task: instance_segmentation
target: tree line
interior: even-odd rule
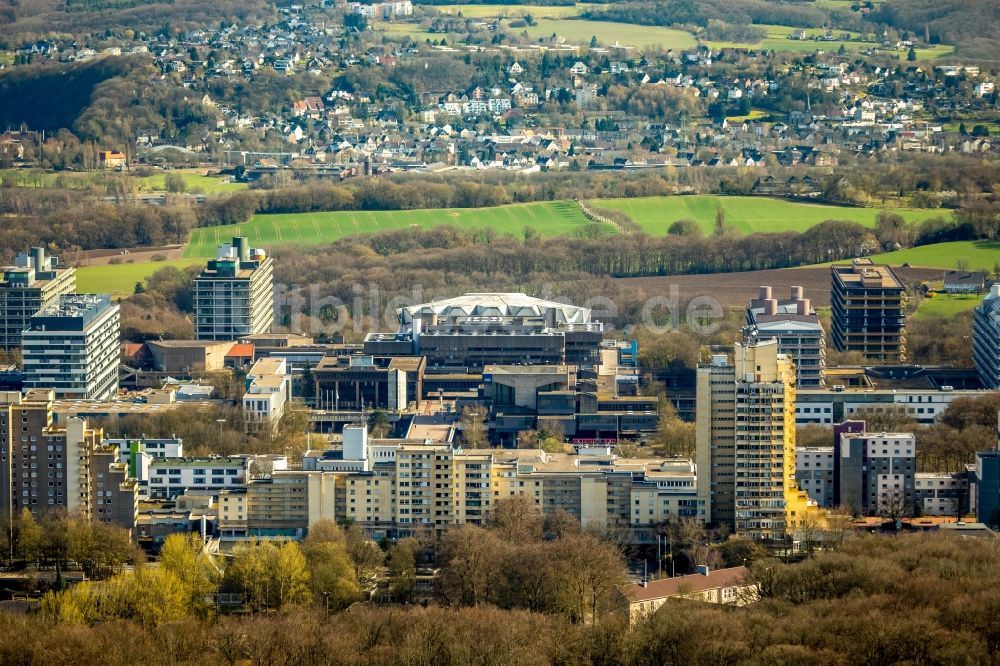
[[[1000,641],[995,619],[1000,609],[1000,554],[987,540],[958,540],[943,534],[905,534],[891,539],[876,535],[850,537],[836,552],[823,552],[796,564],[762,558],[751,566],[750,580],[759,586],[761,601],[739,609],[687,601],[672,601],[633,628],[612,613],[594,623],[577,623],[564,614],[503,609],[488,603],[457,607],[357,606],[343,613],[320,604],[289,603],[270,613],[209,616],[178,612],[186,593],[212,572],[199,573],[199,555],[194,548],[167,556],[164,566],[136,575],[153,584],[133,614],[93,622],[52,614],[50,601],[41,615],[0,614],[0,659],[3,663],[60,664],[209,664],[264,663],[281,665],[344,664],[533,664],[574,663],[648,665],[870,664],[876,666],[904,663],[995,663]],[[160,598],[161,577],[176,585],[168,595]],[[187,585],[174,571],[195,572]]]

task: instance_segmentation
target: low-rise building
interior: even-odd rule
[[[247,388],[242,401],[245,429],[249,432],[260,432],[273,431],[280,421],[291,398],[291,378],[287,371],[287,363],[284,358],[276,357],[260,358],[252,367],[246,376]]]
[[[216,494],[223,490],[241,487],[247,480],[250,457],[218,457],[198,458],[187,457],[183,458],[156,458],[149,461],[148,468],[148,495],[150,499],[161,500],[172,500],[191,489]]]
[[[931,425],[947,408],[952,401],[958,398],[974,398],[984,395],[984,391],[949,387],[918,389],[906,389],[851,387],[834,385],[818,389],[803,389],[796,392],[795,421],[798,426],[813,424],[832,426],[846,419],[863,418],[866,412],[883,413],[899,410],[904,412],[920,425]]]
[[[758,589],[755,583],[749,582],[749,570],[744,566],[713,570],[699,565],[697,573],[688,575],[632,584],[619,588],[615,603],[619,612],[628,619],[630,625],[635,625],[652,615],[670,600],[694,601],[721,605],[742,606],[757,601]]]

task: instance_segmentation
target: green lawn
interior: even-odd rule
[[[781,51],[811,52],[816,50],[837,51],[842,44],[847,50],[854,51],[876,47],[881,49],[880,45],[862,40],[859,33],[847,30],[832,29],[832,34],[838,38],[834,41],[823,41],[812,38],[822,36],[827,31],[823,28],[805,29],[807,40],[792,40],[787,38],[796,28],[785,26],[764,24],[754,26],[765,30],[767,34],[765,38],[756,44],[716,41],[705,42],[712,49],[726,48],[761,49]],[[939,45],[927,48],[917,48],[918,59],[934,59],[954,54],[954,46]],[[906,51],[887,50],[891,53],[906,56]],[[840,41],[840,36],[846,34],[850,37],[848,41]]]
[[[54,187],[58,186],[80,190],[103,190],[106,186],[108,178],[115,177],[130,176],[122,173],[108,174],[100,171],[86,172],[47,172],[39,170],[8,169],[0,171],[0,179],[13,178],[18,185],[24,187]],[[216,194],[246,189],[247,185],[242,183],[228,182],[228,178],[217,175],[211,175],[204,169],[198,170],[178,170],[169,172],[180,176],[184,179],[187,191],[208,194]],[[153,175],[136,177],[139,193],[166,192],[166,173],[158,173]]]
[[[696,44],[695,37],[686,31],[656,26],[646,26],[604,21],[591,21],[579,19],[538,19],[536,25],[512,29],[517,32],[526,31],[532,39],[547,38],[554,34],[572,43],[588,44],[593,36],[605,46],[616,44],[640,48],[655,47],[666,49],[684,49],[693,48]]]
[[[532,40],[548,39],[554,34],[570,43],[588,45],[593,36],[605,46],[616,44],[641,48],[686,49],[697,45],[694,36],[685,31],[663,27],[635,25],[615,22],[597,21],[569,18],[539,18],[545,14],[533,10],[562,8],[524,7],[506,7],[507,15],[516,18],[520,10],[530,10],[536,20],[535,25],[513,28],[506,22],[501,22],[501,29],[507,32],[520,34],[525,31]],[[464,33],[430,33],[417,23],[386,23],[375,24],[374,30],[387,33],[392,36],[405,36],[417,41],[446,39],[450,44],[460,37],[464,37]],[[476,16],[496,16],[499,12],[498,6],[486,6],[491,11],[487,14],[485,10],[476,12]],[[447,9],[443,5],[437,9]]]
[[[951,317],[976,307],[982,300],[982,295],[948,295],[939,292],[932,298],[923,298],[913,316],[917,318],[944,317]]]
[[[191,258],[214,256],[217,245],[239,235],[247,235],[252,245],[267,249],[282,245],[315,245],[329,243],[348,235],[403,229],[415,226],[426,229],[446,224],[468,228],[489,228],[501,235],[521,236],[525,227],[529,225],[545,236],[567,235],[590,223],[583,215],[578,205],[572,202],[553,202],[520,204],[478,209],[439,209],[392,211],[354,211],[258,215],[246,224],[196,229],[183,256]],[[608,233],[614,233],[609,226]]]
[[[651,197],[628,199],[599,199],[591,201],[595,206],[622,211],[627,214],[647,233],[662,236],[673,222],[687,218],[695,220],[706,233],[711,233],[715,224],[717,209],[721,206],[725,214],[726,224],[743,234],[773,231],[803,231],[823,221],[833,219],[854,221],[872,228],[881,209],[828,206],[761,197],[694,195],[690,196]],[[911,222],[949,214],[939,210],[891,209]]]
[[[246,183],[231,182],[229,177],[210,175],[203,170],[198,172],[186,171],[178,171],[170,172],[182,175],[188,191],[209,194],[226,193],[246,189]],[[141,188],[146,191],[155,191],[159,192],[166,191],[166,172],[149,176],[140,177]]]
[[[112,264],[101,266],[78,267],[76,272],[77,282],[77,291],[81,293],[109,293],[115,296],[124,296],[132,294],[136,283],[162,268],[169,266],[182,268],[202,262],[198,259],[183,259],[170,261]]]
[[[996,265],[1000,260],[1000,241],[956,241],[922,246],[873,256],[873,260],[895,266],[907,263],[912,266],[948,269],[957,269],[956,263],[960,260],[966,262],[968,270],[980,270],[992,273]]]
[[[496,18],[519,17],[529,14],[535,18],[560,18],[574,16],[592,6],[586,3],[578,3],[574,5],[557,6],[485,4],[481,5],[452,5],[424,6],[435,10],[443,14],[460,14],[467,18]]]

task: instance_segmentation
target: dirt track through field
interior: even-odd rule
[[[129,250],[127,255],[121,254],[121,250],[115,249],[103,249],[82,251],[74,255],[61,258],[63,262],[78,266],[102,266],[111,263],[116,257],[122,261],[114,263],[144,263],[152,261],[154,256],[161,255],[167,260],[181,260],[185,245],[169,245],[167,246],[138,248]]]

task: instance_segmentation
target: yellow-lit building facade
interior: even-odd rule
[[[696,445],[698,469],[705,471],[698,490],[699,499],[708,507],[706,522],[728,525],[736,534],[762,540],[781,540],[817,510],[806,494],[798,489],[795,479],[795,403],[794,366],[787,356],[779,353],[776,340],[736,343],[732,359],[717,354],[708,365],[698,368]]]

